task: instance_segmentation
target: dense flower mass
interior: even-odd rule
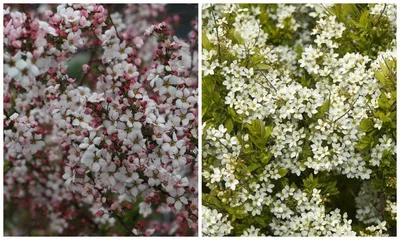
[[[203,9],[203,31],[202,35],[203,51],[202,108],[203,124],[203,200],[204,210],[202,233],[207,236],[233,235],[238,236],[383,236],[395,234],[396,222],[396,4],[304,4],[298,5],[204,4]]]
[[[197,114],[197,23],[194,18],[190,23],[191,30],[186,39],[176,37],[173,29],[181,23],[180,15],[170,14],[165,5],[126,5],[62,4],[57,6],[43,5],[34,8],[27,5],[4,6],[4,156],[5,233],[11,235],[136,235],[140,236],[157,235],[197,235]],[[84,63],[80,62],[82,58],[88,58]],[[28,227],[23,225],[28,221]]]

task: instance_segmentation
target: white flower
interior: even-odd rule
[[[97,137],[97,135],[96,131],[91,131],[89,134],[89,136],[84,138],[83,141],[79,146],[81,149],[86,149],[90,150],[93,149],[101,143],[101,137]]]
[[[150,203],[142,202],[139,205],[139,214],[140,214],[145,218],[151,214],[152,212],[151,204]]]
[[[65,172],[63,176],[62,177],[64,180],[65,178],[65,183],[66,185],[70,185],[71,182],[75,183],[75,170],[71,170],[71,168],[69,167],[65,167]]]
[[[165,135],[163,136],[164,142],[162,145],[162,149],[167,152],[171,154],[175,154],[179,152],[179,149],[181,149],[185,143],[186,142],[182,139],[178,140],[178,139],[175,132],[174,131],[172,138],[172,139],[167,135]]]
[[[173,189],[170,193],[169,191],[170,197],[167,198],[167,203],[169,204],[173,204],[173,205],[177,211],[181,210],[183,204],[188,204],[187,198],[184,196],[183,195],[185,191],[183,188],[179,188],[177,189]]]

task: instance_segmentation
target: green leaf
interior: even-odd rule
[[[242,219],[248,216],[248,214],[243,210],[245,209],[239,208],[234,208],[227,206],[226,205],[225,209],[228,213],[232,215],[232,220],[233,218],[236,219]]]
[[[331,196],[339,194],[339,192],[336,186],[337,182],[335,181],[330,181],[326,183],[324,183],[323,191],[322,191],[324,195],[330,194],[329,195]]]
[[[387,80],[386,79],[382,73],[377,71],[374,71],[375,73],[376,78],[384,85],[388,84],[387,83]]]
[[[273,126],[271,125],[267,127],[264,134],[264,137],[267,141],[268,139],[271,134],[273,130]]]
[[[366,28],[369,24],[370,23],[369,16],[369,11],[367,10],[363,12],[361,16],[359,21],[360,25]]]
[[[390,120],[392,119],[388,116],[390,116],[390,112],[389,111],[386,115],[384,112],[380,111],[376,113],[380,120],[382,120],[384,123],[392,121]]]
[[[238,123],[242,123],[242,119],[241,116],[236,113],[235,110],[230,107],[228,107],[228,111],[227,111],[230,116],[231,116],[233,121]]]
[[[289,185],[289,179],[287,178],[282,178],[281,181],[281,185],[283,189],[284,187]]]
[[[259,168],[263,166],[259,163],[254,163],[252,164],[245,169],[246,173],[250,173]]]
[[[261,63],[260,63],[256,65],[256,69],[262,70],[266,70],[271,68],[271,66],[267,64]]]
[[[359,142],[355,145],[355,148],[360,151],[362,151],[367,150],[371,148],[373,144],[373,138],[370,136],[368,135],[364,135],[366,136],[363,136]]]
[[[225,209],[224,205],[222,203],[217,197],[210,194],[204,193],[203,192],[202,197],[203,204],[207,206],[212,207],[218,210],[222,210]]]
[[[233,118],[227,118],[227,120],[225,122],[225,126],[227,130],[228,134],[229,132],[230,134],[233,129],[234,125],[232,119]]]
[[[234,31],[234,37],[237,41],[239,44],[243,44],[244,42],[243,38],[241,36],[239,31]]]
[[[7,161],[5,161],[3,167],[3,173],[5,173],[9,170],[8,169],[12,167],[12,166],[11,162]]]
[[[202,45],[204,49],[210,50],[212,47],[212,45],[207,36],[205,32],[203,32],[202,35]]]
[[[278,174],[282,177],[283,177],[290,171],[288,169],[280,168],[278,170]]]
[[[213,94],[213,101],[217,103],[218,103],[221,98],[221,97],[220,93],[216,92]]]
[[[388,100],[383,94],[381,97],[381,98],[378,99],[378,103],[381,108],[386,109],[390,109],[391,107],[391,105]]]
[[[269,222],[265,217],[260,216],[256,216],[255,218],[254,216],[254,220],[263,227],[264,227],[264,228],[268,226]]]
[[[328,113],[330,104],[330,100],[329,99],[327,100],[318,108],[318,113],[314,116],[318,119],[320,119],[325,118],[327,113]]]
[[[265,123],[263,121],[256,119],[258,120],[253,120],[251,124],[246,124],[247,129],[250,131],[250,138],[253,143],[261,150],[265,150],[267,141],[269,137],[272,132],[273,128],[272,126],[265,127]]]
[[[216,82],[215,78],[206,76],[202,80],[203,92],[205,91],[209,93],[213,93],[215,90]]]
[[[212,99],[209,93],[208,93],[204,91],[202,94],[203,95],[202,98],[202,117],[204,117],[208,111],[209,108],[211,108],[211,106],[213,103]]]
[[[237,114],[234,109],[233,109],[230,107],[228,107],[228,114],[233,117],[236,117],[237,115]]]
[[[296,47],[297,58],[298,57],[300,59],[302,55],[303,51],[303,49],[301,45],[299,43]]]
[[[305,192],[312,193],[313,189],[316,188],[320,188],[321,186],[321,184],[319,184],[317,179],[314,179],[313,174],[311,174],[307,177],[309,178],[304,179],[303,182],[304,189],[307,191]]]
[[[265,165],[267,165],[269,162],[272,156],[271,152],[266,152],[268,153],[264,153],[260,154],[261,162]]]
[[[372,120],[368,118],[367,119],[363,119],[360,124],[359,127],[359,129],[365,132],[368,132],[374,129],[374,124]]]

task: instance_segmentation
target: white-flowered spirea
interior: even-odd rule
[[[202,142],[204,205],[221,213],[230,215],[234,230],[228,235],[343,236],[361,235],[361,230],[385,220],[389,222],[387,229],[393,229],[395,174],[396,145],[395,130],[396,102],[395,77],[396,49],[394,4],[345,5],[337,4],[304,4],[300,5],[282,4],[204,4],[203,9],[203,84],[202,103],[203,125]],[[353,212],[344,209],[333,195],[352,198]],[[378,234],[393,233],[379,227]],[[378,29],[378,23],[384,23],[382,27]]]

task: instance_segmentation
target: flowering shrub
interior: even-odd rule
[[[344,4],[260,5],[238,4],[216,5],[204,4],[203,9],[203,76],[202,81],[203,153],[203,200],[202,233],[207,236],[240,235],[247,236],[384,236],[396,234],[396,68],[396,5],[384,4]]]
[[[36,8],[26,5],[4,6],[4,161],[5,233],[11,235],[191,235],[197,234],[197,55],[197,21],[192,19],[191,29],[186,40],[175,37],[173,29],[180,24],[180,16],[169,13],[164,5],[126,5],[62,4],[57,6],[43,5]],[[84,55],[90,60],[83,64],[79,63]],[[184,8],[196,10],[195,5]]]

